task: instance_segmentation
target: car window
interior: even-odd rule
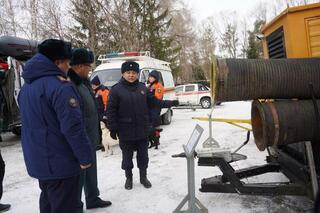
[[[161,75],[164,80],[163,85],[164,87],[168,87],[169,88],[174,87],[174,83],[172,73],[169,71],[162,70],[161,73],[163,75]]]
[[[118,69],[106,69],[93,72],[91,76],[90,75],[90,79],[92,79],[96,76],[98,76],[100,80],[101,83],[109,88],[110,88],[120,80],[122,75],[121,74],[120,68]]]
[[[159,70],[158,72],[159,74],[159,83],[160,83],[164,86],[162,74]]]
[[[199,85],[199,91],[207,91],[209,89],[203,85]]]
[[[195,85],[187,85],[189,86],[185,86],[185,92],[188,92],[196,90],[195,89]]]
[[[142,70],[140,73],[140,82],[145,83],[146,82],[148,78],[149,72],[148,70]]]
[[[183,92],[183,86],[179,86],[175,88],[175,92],[178,93],[179,92]]]

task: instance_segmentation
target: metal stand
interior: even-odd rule
[[[187,144],[183,145],[184,153],[181,153],[177,155],[173,155],[172,157],[184,157],[187,159],[188,183],[188,193],[173,212],[174,213],[208,213],[208,211],[206,207],[195,197],[195,180],[194,163],[194,159],[196,154],[194,150],[203,132],[203,129],[198,125],[197,124]],[[188,206],[187,210],[182,210],[182,209],[187,202]]]
[[[212,137],[212,121],[211,117],[212,119],[213,109],[214,109],[213,106],[209,115],[208,113],[209,123],[209,136],[204,142],[202,145],[203,148],[219,148],[220,146],[218,142]]]
[[[314,159],[312,148],[311,142],[310,141],[306,141],[308,142],[305,142],[307,157],[309,166],[310,174],[311,183],[314,200],[316,198],[318,191],[318,183],[316,169]]]
[[[195,197],[195,183],[194,164],[194,156],[190,156],[192,157],[185,157],[187,158],[188,178],[188,193],[177,207],[173,212],[174,213],[208,213],[208,211],[206,207]],[[188,203],[188,209],[186,210],[182,210],[183,206],[187,203]]]

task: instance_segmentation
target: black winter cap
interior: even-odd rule
[[[139,64],[133,61],[127,61],[123,63],[121,67],[121,72],[123,73],[127,71],[134,71],[138,73],[139,73]]]
[[[44,55],[52,61],[58,60],[71,59],[72,53],[71,43],[60,40],[54,39],[48,39],[39,44],[38,47],[38,52]]]
[[[158,80],[159,82],[159,72],[156,70],[152,70],[149,74],[149,76],[151,76],[155,78],[157,82]]]
[[[76,48],[72,50],[72,56],[71,60],[70,65],[87,64],[92,64],[94,61],[94,56],[93,52],[84,48]]]

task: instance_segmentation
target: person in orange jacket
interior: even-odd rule
[[[158,145],[160,144],[160,133],[162,130],[160,127],[160,116],[161,108],[157,107],[150,108],[150,112],[149,110],[152,125],[153,129],[149,138],[150,145],[149,148],[155,146],[155,149],[158,149]],[[149,74],[147,85],[146,85],[149,90],[149,92],[153,94],[158,100],[162,100],[164,95],[165,90],[163,86],[159,81],[159,72],[155,70],[152,70]]]
[[[102,85],[98,76],[96,76],[91,80],[91,84],[94,91],[96,100],[97,100],[98,110],[100,118],[100,120],[104,122],[105,124],[106,116],[106,112],[108,99],[109,93],[109,89],[103,85]]]

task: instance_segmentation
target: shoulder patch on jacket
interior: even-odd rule
[[[70,97],[69,100],[69,105],[74,108],[79,106],[79,104],[77,100],[73,97]]]

